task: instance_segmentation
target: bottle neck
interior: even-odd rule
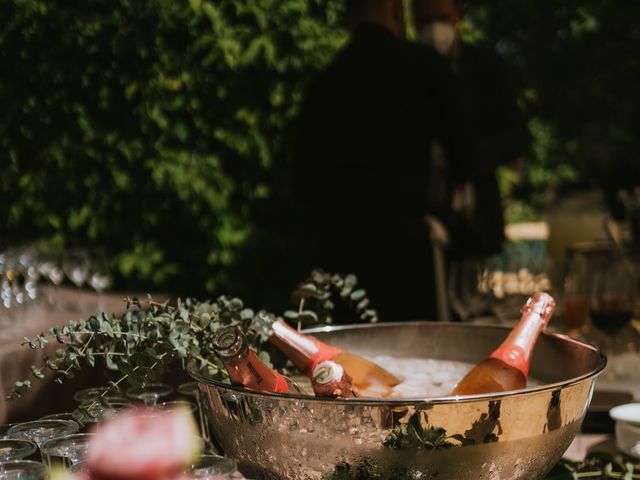
[[[286,379],[280,374],[267,365],[257,356],[253,350],[249,348],[243,356],[237,357],[232,360],[223,361],[231,379],[232,383],[241,385],[256,390],[278,393],[287,393],[289,390]]]
[[[545,319],[538,312],[526,312],[505,340],[489,357],[499,359],[506,364],[521,371],[526,378],[528,378],[530,358],[536,341],[546,323]]]
[[[269,341],[287,356],[300,371],[310,374],[318,363],[332,358],[344,351],[331,346],[311,336],[305,335],[292,328],[282,320],[278,320],[272,324],[273,334],[269,337]]]

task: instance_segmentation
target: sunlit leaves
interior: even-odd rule
[[[247,2],[243,0],[136,1],[128,0],[104,1],[63,7],[31,0],[7,4],[0,28],[0,64],[25,68],[11,68],[0,80],[0,102],[4,107],[0,123],[0,146],[11,163],[0,178],[0,191],[12,201],[0,204],[0,215],[16,239],[21,232],[34,232],[45,237],[56,235],[64,246],[81,242],[106,246],[112,260],[117,287],[169,291],[203,295],[228,286],[228,269],[238,261],[238,252],[251,233],[257,203],[282,190],[285,177],[276,172],[287,167],[288,133],[307,79],[330,59],[346,36],[338,26],[341,0]]]

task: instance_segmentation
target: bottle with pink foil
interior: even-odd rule
[[[528,300],[522,310],[520,319],[502,344],[485,359],[469,371],[457,385],[453,391],[452,395],[466,395],[499,392],[525,388],[528,379],[530,358],[535,344],[541,332],[549,322],[555,310],[556,304],[552,296],[546,293],[534,293]]]
[[[282,319],[277,319],[270,326],[271,332],[268,340],[288,357],[295,366],[303,373],[312,378],[315,367],[321,363],[329,360],[341,366],[352,380],[354,389],[360,396],[375,397],[384,397],[390,395],[393,387],[400,383],[400,380],[380,366],[358,355],[353,354],[323,342],[312,336],[301,333],[287,325]]]

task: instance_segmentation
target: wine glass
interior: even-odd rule
[[[111,283],[111,277],[109,271],[107,259],[105,254],[102,250],[98,250],[91,253],[90,258],[89,281],[90,286],[98,293],[102,293],[106,289],[110,287]]]
[[[80,390],[73,395],[73,399],[80,404],[86,403],[92,400],[96,400],[100,398],[108,402],[116,401],[117,402],[129,402],[121,394],[120,392],[109,387],[104,386],[102,387],[93,387]]]
[[[126,392],[127,397],[134,399],[142,400],[146,405],[151,406],[155,406],[160,398],[170,395],[174,390],[172,386],[162,383],[151,383],[143,386],[129,388]]]
[[[11,423],[7,424],[4,424],[0,425],[0,437],[1,439],[8,438],[8,431],[14,426],[18,424],[19,423]]]
[[[562,303],[562,319],[569,335],[574,336],[580,336],[582,329],[589,317],[590,275],[587,260],[583,255],[577,254],[572,257],[567,267],[567,271],[564,278],[564,283]]]
[[[217,455],[208,454],[206,455],[201,455],[192,466],[190,472],[191,478],[198,479],[206,479],[216,475],[216,478],[228,478],[236,472],[237,468],[237,462],[233,459]]]
[[[130,402],[114,401],[106,401],[105,405],[96,399],[94,400],[90,400],[79,405],[77,409],[72,412],[74,420],[86,428],[90,424],[98,423],[115,415],[122,411],[131,407]]]
[[[62,437],[55,438],[48,441],[43,444],[40,449],[42,454],[43,460],[50,468],[58,466],[69,467],[84,460],[87,454],[90,440],[95,434],[85,434],[74,434]]]
[[[187,382],[179,385],[177,390],[180,395],[188,396],[194,398],[197,404],[201,435],[207,443],[210,441],[210,435],[208,426],[203,409],[197,382]]]
[[[59,412],[61,413],[57,413],[44,416],[39,419],[41,420],[63,420],[76,421],[76,420],[73,413],[71,412]]]
[[[459,317],[464,321],[480,315],[487,311],[490,299],[490,289],[488,272],[485,269],[481,260],[475,259],[462,259],[451,264],[448,284],[449,296],[452,307]]]
[[[618,332],[630,323],[633,313],[635,298],[635,277],[630,262],[624,257],[620,255],[614,255],[610,262],[593,272],[592,279],[592,290],[590,308],[591,324],[604,334],[605,351],[611,358],[614,354],[614,339]]]
[[[44,442],[53,438],[68,435],[79,432],[79,426],[76,422],[65,420],[38,420],[17,424],[8,430],[8,437],[15,438],[25,439],[35,443],[40,447]]]
[[[81,287],[87,280],[89,273],[90,264],[86,251],[79,249],[73,249],[64,253],[63,258],[63,270],[68,279],[77,287]]]
[[[44,480],[47,476],[47,469],[45,465],[39,462],[24,460],[16,460],[14,461],[0,462],[0,478],[8,480]]]
[[[37,451],[37,446],[32,442],[20,439],[0,439],[0,462],[25,459]]]

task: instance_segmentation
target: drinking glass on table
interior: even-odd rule
[[[583,255],[578,255],[573,257],[567,267],[567,271],[564,278],[564,284],[562,302],[562,319],[569,335],[574,336],[579,336],[589,317],[590,275],[587,260]]]
[[[110,387],[102,386],[104,387],[93,387],[80,390],[76,392],[73,397],[74,400],[81,404],[85,403],[91,400],[97,400],[101,398],[108,403],[113,401],[120,402],[128,402],[128,400],[124,398],[120,392]]]
[[[63,258],[63,270],[68,279],[77,287],[81,287],[88,279],[90,265],[89,262],[89,258],[86,251],[81,249],[73,249],[64,253]]]
[[[0,479],[5,480],[44,480],[47,476],[47,469],[45,465],[39,462],[24,460],[18,460],[14,461],[0,462]]]
[[[204,413],[197,382],[187,382],[179,385],[177,390],[180,395],[188,396],[194,398],[196,402],[198,410],[199,424],[201,435],[206,442],[210,442],[210,437],[209,428]]]
[[[90,267],[89,270],[89,275],[88,284],[98,293],[102,293],[104,290],[109,288],[111,284],[111,278],[108,266],[107,258],[105,252],[102,250],[95,250],[90,253],[89,260]]]
[[[79,426],[76,422],[65,420],[37,420],[18,424],[10,428],[8,432],[8,437],[13,438],[25,439],[36,443],[39,447],[45,442],[51,439],[79,432]]]
[[[146,405],[151,406],[155,406],[160,398],[170,395],[174,390],[172,386],[162,383],[150,383],[142,386],[129,388],[126,392],[127,397],[134,399],[142,400]]]
[[[123,410],[130,408],[131,404],[127,401],[107,400],[103,400],[104,403],[96,399],[81,403],[78,407],[72,414],[76,422],[86,427],[89,425],[98,423],[115,415]]]
[[[233,459],[217,455],[210,455],[201,455],[192,466],[190,471],[191,477],[195,479],[221,478],[229,478],[237,469],[237,462]]]
[[[69,467],[86,459],[90,440],[95,434],[74,434],[52,439],[44,443],[40,448],[44,463],[51,467]]]
[[[629,324],[632,317],[635,299],[635,277],[631,264],[626,257],[617,254],[607,265],[603,265],[592,274],[592,290],[590,306],[591,324],[605,335],[604,349],[608,356],[613,357],[614,353],[614,338],[623,328]]]
[[[37,448],[36,443],[21,439],[16,439],[7,438],[3,439],[0,439],[0,461],[2,462],[14,460],[21,460],[30,456],[36,452]]]
[[[488,310],[490,301],[490,293],[491,289],[490,285],[489,272],[485,269],[482,261],[478,259],[469,258],[455,261],[451,264],[449,275],[448,286],[449,297],[452,307],[461,320],[466,321],[483,314]]]

